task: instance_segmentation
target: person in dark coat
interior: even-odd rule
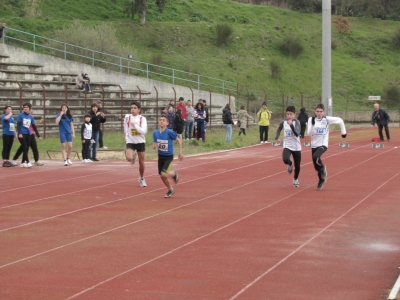
[[[300,109],[300,112],[297,118],[300,123],[301,127],[300,134],[300,138],[304,138],[305,131],[308,119],[308,114],[306,112],[304,107]]]
[[[232,105],[229,103],[228,103],[223,110],[222,118],[223,124],[226,130],[226,138],[225,142],[227,143],[231,141],[232,135],[232,125],[234,124],[232,118],[232,112],[231,114]]]
[[[388,114],[385,110],[380,108],[379,104],[375,103],[377,104],[374,104],[374,111],[372,115],[371,122],[371,126],[375,127],[375,122],[378,126],[378,128],[379,136],[381,141],[384,141],[383,132],[383,128],[385,128],[386,138],[387,136],[387,141],[390,141],[390,135],[388,125],[389,122],[391,122],[390,116]]]

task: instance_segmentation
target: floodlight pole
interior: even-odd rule
[[[325,115],[332,116],[332,102],[331,79],[331,0],[323,0],[322,3],[322,103],[325,107]]]

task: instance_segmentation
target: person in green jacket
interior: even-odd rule
[[[271,115],[271,111],[269,111],[267,107],[266,102],[263,102],[261,107],[257,114],[257,117],[259,121],[260,142],[261,144],[265,143],[269,143],[268,140],[268,132],[270,123]]]

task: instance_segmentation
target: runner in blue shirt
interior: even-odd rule
[[[11,149],[14,141],[14,138],[18,138],[17,137],[15,129],[15,122],[13,117],[12,116],[12,107],[10,106],[5,106],[4,113],[2,117],[2,127],[3,131],[2,135],[3,145],[2,155],[3,163],[3,167],[10,167],[15,166],[9,161]]]
[[[179,146],[179,160],[182,160],[184,157],[182,153],[182,142],[177,133],[167,128],[169,121],[166,115],[162,115],[159,119],[159,128],[153,132],[153,149],[156,150],[158,149],[158,168],[159,174],[163,182],[168,189],[168,191],[164,197],[164,198],[168,198],[172,196],[175,192],[170,182],[169,178],[172,178],[177,184],[179,179],[177,171],[171,171],[174,152],[173,141],[176,140]]]
[[[72,150],[72,140],[75,136],[75,134],[73,122],[74,120],[70,112],[69,107],[64,103],[61,107],[61,112],[56,115],[56,122],[59,126],[59,136],[61,144],[63,158],[64,160],[64,166],[72,165],[70,157]],[[66,143],[68,143],[68,149],[66,153]]]

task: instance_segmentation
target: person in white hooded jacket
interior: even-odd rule
[[[308,134],[311,138],[312,158],[315,170],[318,172],[319,181],[317,186],[317,190],[321,190],[323,187],[327,180],[327,170],[321,159],[321,157],[328,147],[329,137],[329,125],[336,124],[340,125],[342,138],[346,138],[347,135],[345,125],[342,119],[338,117],[324,116],[325,110],[323,104],[317,104],[315,111],[315,116],[309,118],[308,123]]]

